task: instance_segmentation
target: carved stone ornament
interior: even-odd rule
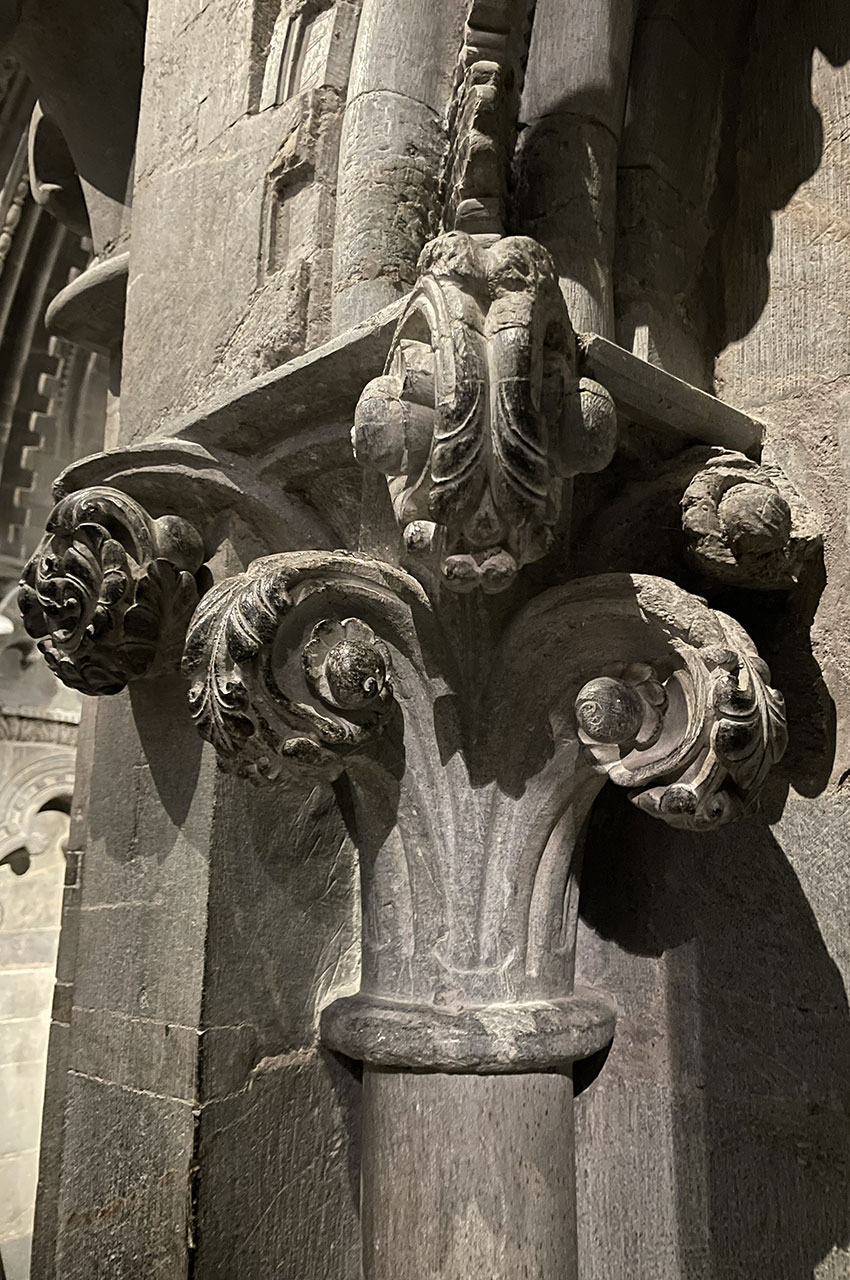
[[[545,1071],[600,1049],[613,1034],[614,1006],[599,992],[574,989],[573,970],[581,838],[590,808],[606,778],[629,789],[640,808],[675,826],[716,828],[754,807],[763,780],[786,746],[783,704],[746,634],[730,619],[664,579],[610,575],[581,579],[545,592],[521,608],[506,629],[495,629],[485,597],[445,601],[438,613],[414,577],[364,555],[314,552],[271,556],[209,592],[194,619],[185,652],[191,704],[202,734],[215,745],[225,767],[266,783],[293,777],[331,782],[360,856],[363,923],[361,990],[326,1007],[320,1026],[327,1046],[375,1064],[470,1072]]]
[[[44,745],[36,759],[28,758],[16,767],[7,768],[0,786],[0,865],[9,865],[15,874],[24,874],[29,868],[32,857],[46,852],[58,831],[67,836],[68,816],[54,809],[45,817],[44,808],[60,799],[69,806],[74,783],[75,752],[71,746]]]
[[[451,141],[446,174],[445,226],[474,235],[502,236],[505,231],[510,173],[516,142],[518,112],[534,6],[531,0],[470,0],[458,69],[449,132]]]
[[[338,776],[347,756],[370,743],[381,731],[394,708],[389,651],[367,622],[358,617],[326,617],[317,614],[307,637],[303,633],[303,617],[315,615],[318,598],[337,600],[336,574],[346,575],[349,593],[364,596],[367,610],[371,597],[392,599],[388,592],[409,590],[408,578],[382,565],[338,551],[334,557],[308,552],[273,556],[256,561],[246,573],[220,582],[200,603],[187,637],[182,669],[190,679],[189,704],[200,734],[214,745],[223,767],[251,780],[273,782],[287,775]],[[425,599],[415,583],[414,595]]]
[[[58,503],[48,519],[44,538],[24,569],[17,599],[27,632],[35,639],[50,668],[66,685],[86,694],[115,694],[130,681],[152,675],[178,664],[186,628],[200,595],[195,575],[204,561],[204,548],[195,527],[173,514],[153,519],[130,496],[113,488],[94,487],[70,494]]]
[[[560,514],[563,481],[579,473],[601,470],[610,462],[616,442],[616,415],[611,397],[598,383],[576,376],[576,342],[549,253],[534,240],[513,235],[490,243],[461,232],[448,232],[427,245],[421,257],[419,280],[400,319],[383,375],[368,384],[358,404],[353,431],[354,452],[361,465],[387,476],[393,505],[408,554],[420,564],[434,557],[445,583],[455,591],[506,589],[521,566],[538,559],[549,549]]]
[[[794,585],[813,546],[821,541],[811,513],[778,468],[757,463],[739,453],[716,450],[695,474],[682,497],[682,517],[686,552],[693,566],[707,579],[728,585],[760,589],[786,589]]]
[[[676,827],[699,830],[716,828],[742,815],[784,752],[787,742],[783,696],[769,686],[769,670],[754,652],[745,634],[723,614],[715,615],[737,649],[675,644],[685,663],[662,685],[651,667],[641,664],[620,667],[614,674],[590,681],[579,693],[576,705],[580,736],[601,770],[613,781],[630,789],[630,798],[640,808]],[[684,735],[669,727],[688,724]]]

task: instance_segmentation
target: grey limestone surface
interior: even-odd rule
[[[823,533],[823,559],[790,594],[719,591],[709,601],[745,626],[786,696],[791,743],[756,815],[714,833],[667,830],[607,786],[590,815],[578,916],[577,978],[614,996],[620,1016],[611,1050],[575,1067],[576,1247],[572,1242],[569,1080],[380,1073],[320,1046],[320,1008],[358,989],[361,925],[354,787],[301,784],[262,790],[223,772],[193,727],[179,675],[139,682],[91,710],[70,850],[72,856],[56,996],[33,1279],[357,1280],[364,1239],[371,1280],[403,1280],[386,1260],[406,1253],[410,1276],[464,1280],[465,1247],[479,1249],[478,1274],[613,1280],[835,1280],[850,1276],[848,834],[850,667],[848,476],[850,15],[841,0],[754,0],[754,4],[537,0],[508,209],[512,226],[548,247],[575,326],[600,335],[585,344],[595,378],[620,377],[621,449],[607,473],[567,481],[555,555],[527,567],[519,595],[562,584],[575,564],[598,573],[596,544],[569,547],[564,528],[572,506],[579,541],[590,511],[628,509],[629,494],[698,434],[701,404],[714,442],[756,452],[784,471]],[[221,0],[150,0],[135,172],[116,485],[196,515],[199,471],[164,449],[156,477],[151,453],[169,436],[211,448],[236,489],[275,492],[278,522],[257,528],[238,499],[217,496],[203,530],[215,579],[238,574],[253,555],[303,551],[305,530],[402,557],[384,479],[363,481],[346,442],[358,394],[382,369],[401,298],[416,284],[418,252],[437,230],[466,7],[448,0],[339,0],[333,7]],[[425,726],[439,747],[407,768],[442,778],[462,766],[446,699]],[[470,667],[505,610],[496,602],[445,609],[459,635],[479,628],[463,654]],[[659,376],[639,377],[642,360],[681,380],[658,435]],[[530,715],[513,710],[488,728],[516,748]],[[445,808],[419,806],[413,826],[455,830]],[[501,798],[514,803],[526,780],[520,767]],[[487,825],[469,802],[456,829]],[[102,459],[79,472],[86,486],[105,474]],[[657,545],[634,529],[635,556]],[[527,1253],[510,1253],[524,1232],[535,1238]]]

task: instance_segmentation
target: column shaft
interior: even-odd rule
[[[363,1276],[370,1280],[576,1280],[575,1189],[572,1080],[570,1074],[454,1075],[379,1070],[364,1068],[362,1126],[362,1191]]]

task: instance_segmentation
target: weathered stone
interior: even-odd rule
[[[543,1280],[715,1280],[747,1275],[838,1277],[847,1259],[845,908],[846,477],[838,428],[847,339],[841,252],[846,182],[839,172],[850,28],[843,6],[728,1],[386,0],[150,0],[137,140],[138,33],[95,85],[79,74],[136,13],[104,14],[82,60],[51,46],[41,71],[60,65],[88,106],[112,94],[135,161],[119,440],[63,472],[55,520],[23,601],[46,642],[79,651],[92,613],[121,669],[98,687],[130,689],[100,703],[81,766],[55,1011],[35,1259],[42,1280],[145,1275],[336,1280],[539,1276]],[[59,107],[46,91],[32,132],[37,218],[13,167],[0,249],[0,296],[43,209],[80,216],[62,130],[96,222],[103,215]],[[113,393],[130,199],[124,184],[106,258],[58,293],[50,321],[113,351]],[[163,572],[187,587],[175,605],[144,611],[145,653],[129,661],[125,621]],[[0,18],[29,42],[55,4],[30,0]],[[103,489],[115,492],[124,521],[68,519]],[[3,716],[4,745],[39,747],[21,705]],[[37,810],[27,821],[27,858],[60,820]],[[158,521],[190,525],[188,562]],[[52,33],[85,28],[75,3]],[[41,494],[29,525],[51,519]],[[169,663],[187,630],[181,674]]]
[[[151,519],[137,503],[116,489],[90,488],[61,499],[49,518],[45,538],[25,567],[17,601],[28,633],[40,642],[41,651],[55,675],[70,687],[89,694],[116,694],[132,679],[154,676],[174,663],[182,648],[185,629],[200,594],[195,576],[204,559],[204,546],[195,528],[174,514]]]

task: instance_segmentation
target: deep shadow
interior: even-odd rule
[[[326,1065],[337,1100],[340,1113],[344,1118],[344,1125],[347,1141],[344,1146],[351,1202],[359,1219],[361,1204],[362,1116],[362,1095],[363,1063],[327,1049],[320,1045],[318,1052],[321,1061]]]
[[[159,800],[174,825],[180,827],[184,824],[194,797],[199,775],[204,744],[192,721],[188,706],[185,681],[178,675],[159,678],[156,682],[137,681],[130,683],[129,692],[136,729]]]
[[[752,15],[743,55],[726,84],[722,141],[715,189],[710,212],[715,234],[707,254],[703,288],[716,304],[712,340],[714,354],[752,331],[767,302],[770,289],[770,255],[773,243],[772,217],[818,169],[823,149],[823,121],[811,95],[812,63],[817,50],[836,68],[850,60],[850,11],[845,0],[752,0]]]
[[[594,932],[588,945],[629,976],[629,994],[621,1005],[621,1052],[647,1032],[649,991],[662,984],[665,1010],[650,1032],[668,1045],[668,1071],[652,1081],[672,1106],[679,1265],[690,1280],[810,1280],[821,1261],[850,1244],[850,1012],[840,974],[827,949],[807,897],[779,842],[783,841],[812,885],[840,874],[850,808],[835,797],[824,803],[803,802],[790,807],[775,834],[762,822],[753,819],[706,836],[665,830],[631,807],[625,795],[607,787],[592,816],[582,886],[582,917]],[[836,933],[844,928],[837,902],[824,899],[824,924]],[[653,1143],[655,1135],[638,1130],[622,1135],[628,1144]],[[617,1164],[606,1166],[605,1179],[617,1181]],[[608,1089],[605,1071],[591,1087]],[[638,1079],[633,1086],[637,1097],[646,1082]]]

